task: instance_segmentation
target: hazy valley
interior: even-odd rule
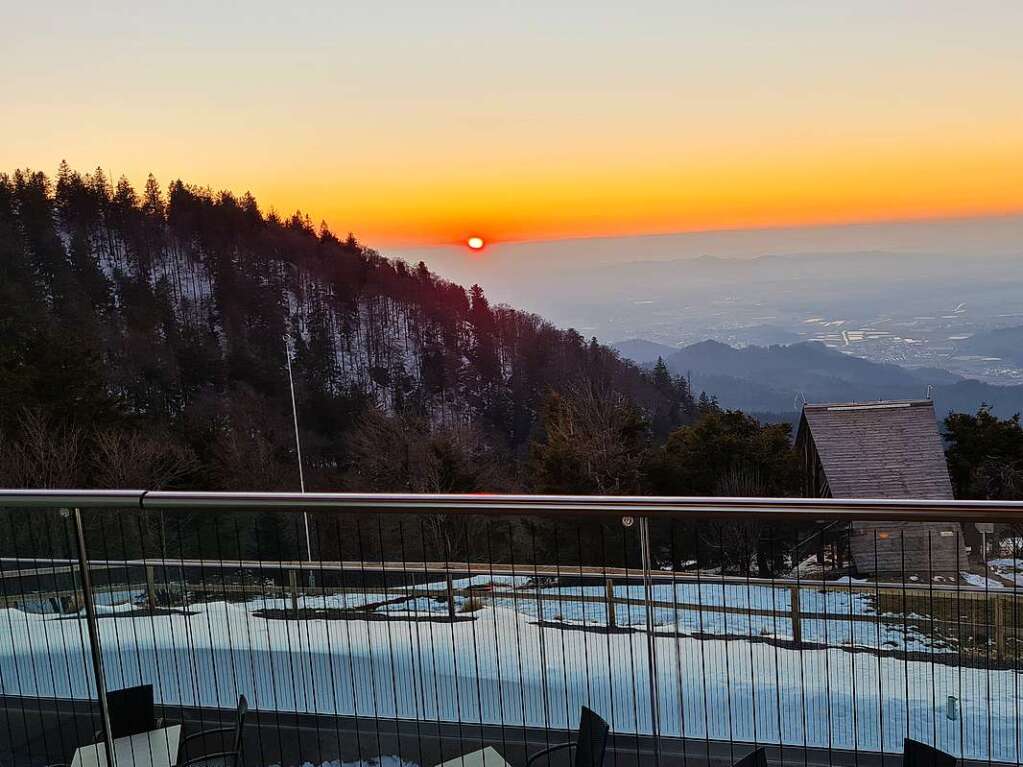
[[[473,259],[443,248],[420,252],[443,274],[479,281],[493,298],[537,312],[557,323],[614,345],[624,357],[647,367],[663,356],[674,373],[690,376],[694,391],[708,390],[724,405],[758,412],[793,413],[801,402],[926,396],[929,388],[940,410],[974,410],[986,402],[1005,417],[1023,408],[1023,306],[1022,216],[1008,216],[995,219],[893,223],[795,230],[757,230],[500,245]]]

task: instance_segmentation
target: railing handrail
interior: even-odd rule
[[[605,514],[611,516],[681,514],[698,518],[745,517],[752,513],[780,519],[818,519],[856,521],[1023,521],[1023,501],[896,499],[852,499],[543,495],[508,494],[315,493],[46,489],[0,489],[0,507],[184,509],[199,510],[234,509],[292,511],[359,510],[400,513],[421,510],[488,515],[528,514]]]

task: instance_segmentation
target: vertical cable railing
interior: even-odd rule
[[[572,737],[582,705],[606,718],[613,730],[608,764],[700,764],[738,759],[755,746],[768,746],[772,763],[866,767],[900,757],[903,737],[922,740],[968,761],[1019,763],[1023,726],[1020,717],[1019,539],[1006,527],[1006,553],[966,552],[960,524],[950,537],[927,528],[897,527],[915,517],[1010,523],[1021,508],[1013,504],[868,504],[736,499],[589,499],[314,496],[305,507],[299,497],[149,494],[122,502],[118,496],[10,497],[0,493],[0,597],[0,764],[22,767],[72,761],[75,749],[96,742],[108,761],[117,761],[106,690],[152,683],[158,712],[188,732],[229,724],[237,697],[245,695],[253,711],[245,738],[245,764],[359,763],[392,756],[426,766],[490,745],[517,763],[536,750]],[[154,761],[150,743],[118,761]],[[305,517],[306,513],[318,558],[305,557]],[[852,549],[871,553],[852,570]],[[852,520],[876,521],[874,528],[849,528]]]

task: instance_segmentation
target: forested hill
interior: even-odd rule
[[[694,410],[691,396],[679,380],[656,380],[603,346],[516,309],[489,305],[480,287],[464,288],[434,276],[425,265],[388,260],[349,237],[341,239],[299,214],[286,218],[261,211],[254,199],[172,182],[164,194],[152,176],[140,193],[123,179],[112,185],[100,170],[83,176],[62,165],[55,180],[26,170],[0,177],[0,485],[117,486],[298,489],[285,350],[290,343],[308,484],[315,489],[501,490],[524,485],[519,467],[550,398],[572,391],[626,403],[662,434],[684,422]]]

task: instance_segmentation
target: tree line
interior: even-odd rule
[[[341,238],[299,213],[287,217],[262,212],[254,198],[171,183],[165,196],[151,176],[140,195],[125,178],[112,185],[101,170],[83,175],[62,164],[55,181],[29,170],[0,176],[0,397],[0,424],[6,440],[25,442],[15,463],[4,465],[8,481],[87,486],[133,482],[144,487],[298,489],[286,359],[291,354],[307,480],[311,489],[353,488],[381,481],[360,447],[384,428],[391,435],[421,432],[461,453],[490,456],[503,467],[503,477],[470,478],[457,474],[407,476],[408,487],[455,491],[527,485],[522,468],[550,392],[593,389],[612,392],[652,418],[651,427],[665,433],[692,418],[697,404],[682,381],[661,385],[607,348],[571,330],[560,330],[534,315],[490,304],[479,285],[464,290],[417,265],[386,259],[349,236]],[[45,475],[30,457],[58,448],[31,442],[64,431],[63,456],[49,455]]]

